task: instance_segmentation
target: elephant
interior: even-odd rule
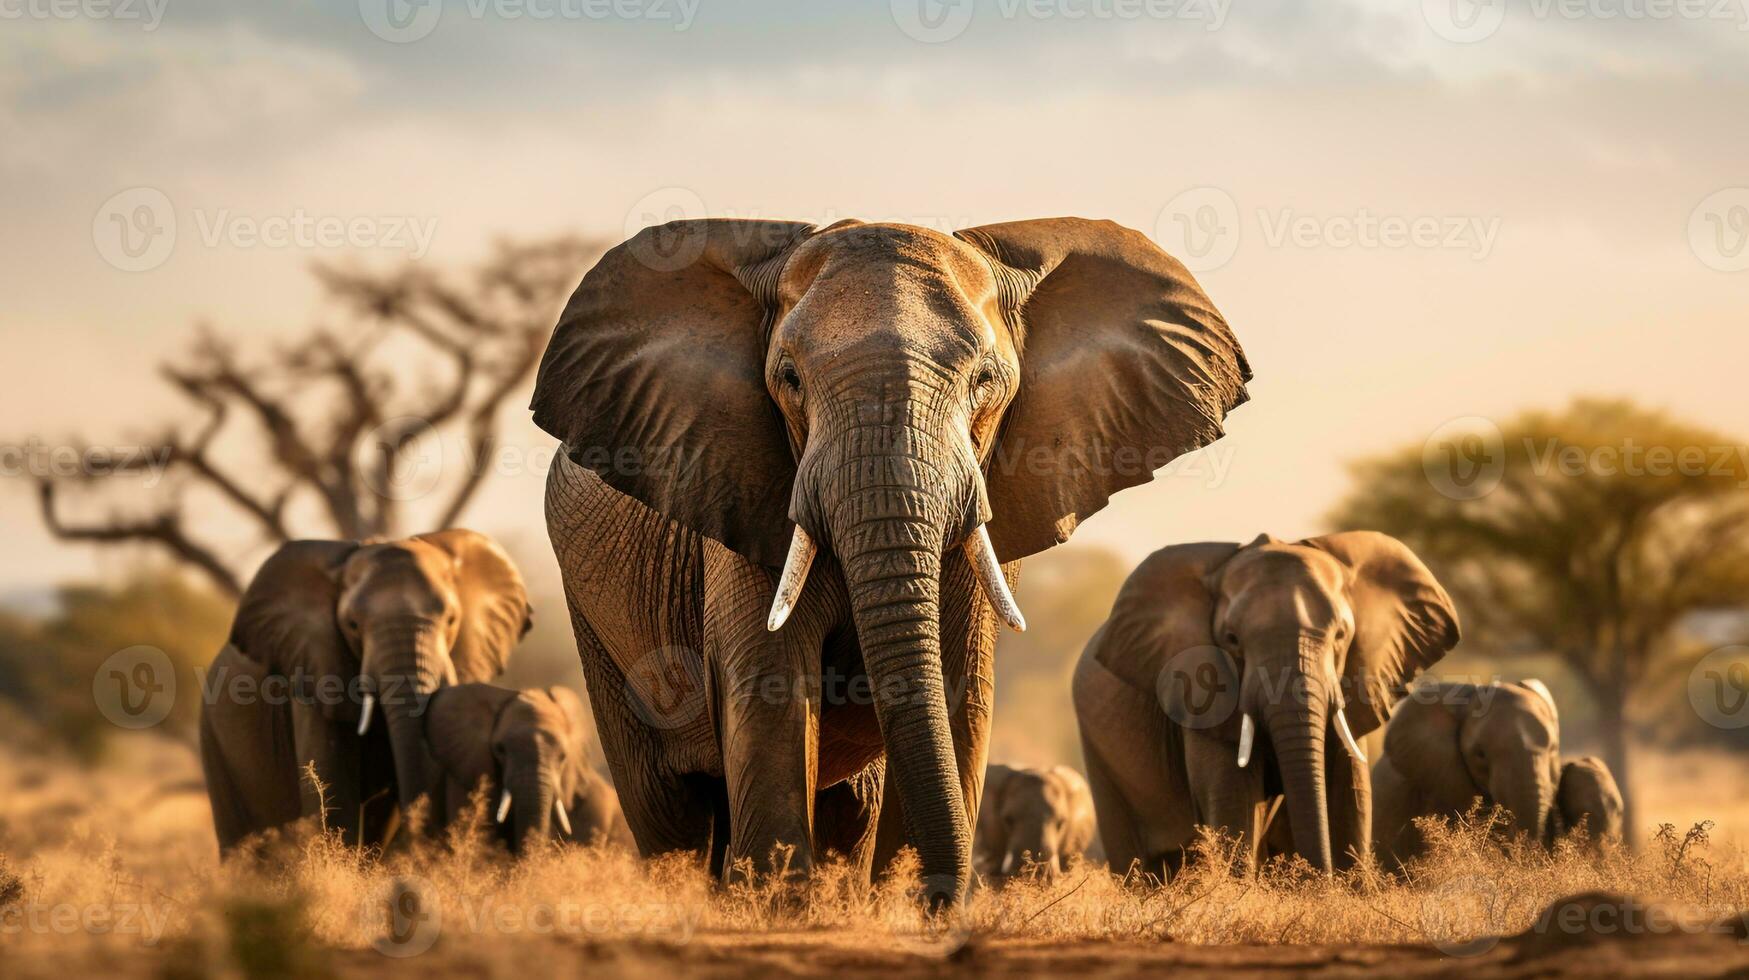
[[[590,844],[601,842],[630,848],[631,841],[613,788],[590,767],[587,757],[588,719],[581,699],[569,688],[555,687],[517,691],[478,682],[445,687],[433,694],[425,718],[425,730],[432,754],[447,779],[446,799],[451,823],[467,802],[469,794],[484,782],[495,805],[493,816],[513,854],[523,854],[533,842],[554,838]]]
[[[1016,873],[1032,863],[1048,878],[1061,874],[1068,859],[1085,854],[1097,859],[1097,828],[1091,792],[1084,777],[1071,767],[1060,765],[1047,769],[1018,768],[993,763],[987,767],[974,841],[973,869],[980,875],[991,879]]]
[[[1013,594],[1020,559],[1059,543],[1119,490],[1146,482],[1171,459],[1219,438],[1226,413],[1245,400],[1250,370],[1234,334],[1187,270],[1141,234],[1108,222],[1061,218],[986,225],[949,234],[905,224],[696,219],[650,227],[610,251],[588,272],[562,314],[540,365],[531,407],[537,424],[563,444],[548,478],[546,513],[604,751],[640,852],[701,851],[716,873],[771,870],[780,843],[789,869],[805,873],[819,852],[836,851],[866,871],[911,844],[918,854],[925,902],[937,908],[964,898],[989,736],[996,626],[1025,627]]]
[[[1349,531],[1287,543],[1264,534],[1249,544],[1198,543],[1169,546],[1147,557],[1122,585],[1109,616],[1088,642],[1073,674],[1073,699],[1103,846],[1113,871],[1176,875],[1201,827],[1215,828],[1237,839],[1241,870],[1252,869],[1274,839],[1324,873],[1348,867],[1369,852],[1371,788],[1359,739],[1383,724],[1407,683],[1455,646],[1461,636],[1458,616],[1446,591],[1412,551],[1394,538],[1373,531]]]
[[[1413,822],[1415,817],[1460,817],[1479,797],[1485,806],[1501,805],[1512,813],[1512,830],[1542,843],[1552,838],[1558,789],[1562,778],[1558,714],[1553,699],[1544,683],[1531,679],[1518,683],[1439,683],[1420,686],[1399,705],[1385,732],[1383,752],[1372,773],[1376,794],[1373,829],[1380,862],[1390,870],[1424,853],[1427,844]]]
[[[1594,845],[1621,841],[1624,836],[1624,820],[1625,804],[1619,786],[1604,761],[1594,756],[1585,756],[1565,763],[1562,767],[1556,795],[1556,806],[1551,814],[1556,837],[1584,824],[1590,841]]]
[[[503,671],[513,648],[533,623],[522,577],[507,554],[487,536],[466,529],[451,529],[394,540],[297,540],[282,545],[262,565],[241,597],[226,645],[207,670],[199,730],[200,750],[221,853],[228,853],[246,836],[320,813],[352,843],[383,844],[416,800],[439,789],[419,717],[430,695],[443,685],[487,680]],[[310,764],[324,788],[321,792],[302,775]],[[372,726],[380,705],[385,724]]]

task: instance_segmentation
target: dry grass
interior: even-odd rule
[[[1603,889],[1666,902],[1697,923],[1749,909],[1749,870],[1735,850],[1709,840],[1705,829],[1665,832],[1634,853],[1617,849],[1596,856],[1572,845],[1551,854],[1502,846],[1488,813],[1436,832],[1435,854],[1403,881],[1366,868],[1327,880],[1280,861],[1247,878],[1226,873],[1227,844],[1205,839],[1201,861],[1169,884],[1077,866],[1055,882],[1017,880],[1001,890],[983,889],[955,916],[931,919],[914,902],[912,875],[899,874],[872,887],[857,883],[840,864],[822,868],[808,881],[715,886],[695,862],[677,857],[646,864],[605,850],[556,847],[516,863],[468,829],[382,857],[346,847],[319,832],[289,834],[263,844],[254,860],[218,864],[193,761],[183,746],[141,738],[102,771],[77,771],[47,757],[0,756],[0,948],[12,964],[77,964],[141,976],[308,975],[394,961],[370,951],[417,952],[425,938],[440,938],[438,961],[484,975],[517,975],[532,954],[566,953],[595,961],[616,949],[737,948],[774,940],[875,954],[949,954],[1004,942],[1318,945],[1446,942],[1526,929],[1554,899]],[[384,936],[397,924],[404,944],[384,945]]]

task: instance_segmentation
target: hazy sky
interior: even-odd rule
[[[1343,460],[1422,440],[1447,420],[1558,405],[1581,393],[1626,395],[1744,438],[1749,396],[1749,246],[1749,17],[1739,0],[1606,0],[1190,3],[1179,0],[796,0],[513,0],[238,3],[233,0],[0,0],[0,316],[9,367],[0,395],[0,437],[125,443],[176,408],[150,369],[200,321],[245,338],[308,326],[322,315],[306,270],[311,261],[467,263],[498,237],[580,230],[617,238],[671,212],[832,220],[844,217],[905,220],[941,228],[1060,213],[1110,218],[1146,231],[1189,260],[1238,333],[1257,372],[1252,397],[1209,456],[1177,475],[1124,494],[1076,536],[1138,555],[1173,540],[1307,534],[1347,484]],[[0,592],[88,574],[99,567],[90,551],[57,546],[38,527],[27,480],[0,478]],[[542,539],[539,476],[497,479],[468,522],[537,547]],[[359,229],[348,241],[259,244],[247,234],[299,215]],[[517,403],[514,445],[547,447]]]

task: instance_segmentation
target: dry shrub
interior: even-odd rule
[[[1625,893],[1718,917],[1749,908],[1749,873],[1739,855],[1712,842],[1704,823],[1684,832],[1668,825],[1638,852],[1571,838],[1551,852],[1507,840],[1499,813],[1477,810],[1454,822],[1428,822],[1430,853],[1399,876],[1368,863],[1333,877],[1314,875],[1302,860],[1273,859],[1250,875],[1235,873],[1236,843],[1212,834],[1202,836],[1184,870],[1167,883],[1141,873],[1114,874],[1076,861],[1057,878],[1022,874],[1001,887],[980,886],[957,912],[930,917],[919,904],[918,861],[907,852],[893,874],[869,885],[842,860],[828,859],[807,875],[737,873],[729,884],[714,883],[696,858],[679,854],[646,862],[608,848],[550,845],[514,861],[490,833],[483,795],[446,833],[428,838],[406,831],[386,852],[350,846],[315,821],[266,836],[239,859],[219,865],[202,795],[160,793],[164,779],[182,779],[180,763],[89,773],[0,755],[0,916],[31,910],[149,907],[154,918],[131,931],[53,926],[12,930],[0,939],[9,954],[59,952],[106,964],[122,953],[153,950],[154,971],[173,976],[322,974],[334,956],[365,956],[392,931],[408,890],[418,893],[417,922],[436,921],[436,942],[451,956],[514,964],[551,942],[599,957],[616,948],[783,941],[944,955],[991,940],[1290,944],[1418,943],[1522,931],[1561,896],[1594,891]]]

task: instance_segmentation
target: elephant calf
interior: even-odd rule
[[[1060,765],[1047,769],[1018,768],[993,763],[986,768],[984,794],[978,815],[973,852],[973,869],[988,879],[1016,873],[1031,863],[1048,876],[1058,875],[1071,857],[1097,850],[1097,828],[1091,792],[1085,778],[1072,768]]]
[[[1371,773],[1375,795],[1373,834],[1381,862],[1393,868],[1425,852],[1426,843],[1413,821],[1418,817],[1460,817],[1480,798],[1484,806],[1500,805],[1511,812],[1514,829],[1539,841],[1551,840],[1558,820],[1557,791],[1564,778],[1559,754],[1558,714],[1552,697],[1541,681],[1529,680],[1519,683],[1476,684],[1444,683],[1421,686],[1399,705],[1386,729],[1383,755]],[[1585,776],[1575,774],[1572,796],[1578,807]]]
[[[1616,781],[1605,763],[1599,758],[1587,756],[1566,763],[1562,768],[1553,816],[1556,836],[1584,824],[1591,841],[1595,844],[1621,841],[1624,834],[1624,800]]]
[[[425,732],[433,755],[447,779],[448,818],[452,821],[475,789],[485,780],[494,802],[493,815],[513,853],[522,853],[531,843],[551,837],[587,843],[603,841],[630,849],[633,844],[614,789],[590,767],[587,759],[588,723],[580,697],[570,689],[561,687],[517,691],[480,683],[457,685],[438,691],[430,703]]]

